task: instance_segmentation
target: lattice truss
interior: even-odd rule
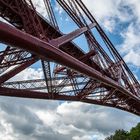
[[[45,18],[37,12],[34,3],[30,0],[0,0],[0,17],[4,19],[7,23],[0,21],[0,40],[2,44],[0,50],[0,95],[30,98],[77,101],[113,107],[128,111],[135,114],[140,115],[140,85],[126,64],[113,45],[100,26],[86,7],[81,0],[58,0],[54,1],[44,0],[45,12],[47,16]],[[60,26],[57,22],[57,18],[55,16],[56,11],[54,12],[55,6],[54,2],[58,3],[75,26],[77,29],[69,33],[65,34],[60,30]],[[13,77],[35,63],[42,69],[44,76],[42,79],[34,79],[15,81]],[[87,49],[76,43],[74,40],[82,36],[83,41],[84,39],[87,44]]]

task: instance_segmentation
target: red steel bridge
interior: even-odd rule
[[[112,107],[127,111],[140,116],[140,85],[112,43],[93,16],[81,0],[55,0],[71,19],[77,28],[69,33],[65,34],[60,30],[60,26],[56,17],[56,11],[54,11],[54,4],[49,0],[43,0],[47,17],[47,19],[37,12],[36,8],[32,0],[0,0],[0,16],[2,20],[0,22],[0,43],[1,41],[0,50],[0,96],[7,96],[53,100],[79,101],[94,104]],[[41,79],[32,79],[17,81],[11,79],[18,74],[35,63],[41,67],[44,77]],[[88,48],[86,52],[81,46],[73,42],[74,40],[81,36],[86,40]]]

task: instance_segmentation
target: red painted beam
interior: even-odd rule
[[[1,84],[13,77],[17,74],[24,70],[25,69],[33,64],[38,60],[34,58],[28,61],[23,64],[22,64],[19,66],[18,66],[6,73],[1,76],[0,77],[0,84]]]
[[[78,60],[67,54],[61,50],[50,44],[32,36],[28,34],[23,32],[16,29],[11,26],[4,23],[0,22],[0,38],[1,42],[15,46],[26,50],[37,55],[39,57],[47,58],[45,57],[47,57],[56,62],[71,68],[72,69],[73,69],[80,72],[89,77],[96,79],[109,86],[115,88],[123,94],[131,98],[139,103],[140,103],[140,99],[132,93],[127,90],[123,87],[118,84],[117,82],[106,76],[89,66]]]
[[[58,38],[54,39],[49,42],[50,44],[55,46],[59,48],[60,46],[66,43],[71,41],[79,36],[89,30],[88,29],[87,27],[83,27],[83,28],[78,29],[68,34],[62,36]],[[96,26],[94,23],[92,23],[89,25],[89,29],[91,29]]]
[[[65,100],[70,101],[77,101],[93,104],[102,105],[110,107],[114,107],[119,109],[133,113],[137,115],[140,115],[140,113],[134,110],[129,110],[129,108],[125,107],[127,108],[120,107],[122,106],[118,106],[111,104],[107,103],[103,103],[97,100],[88,99],[86,98],[82,99],[77,96],[76,96],[60,95],[52,93],[53,94],[44,93],[36,91],[22,90],[2,87],[0,87],[0,95],[3,96],[17,97],[24,98],[42,99],[51,100],[62,100],[67,101]],[[51,96],[52,95],[54,96]]]
[[[92,50],[78,59],[81,60],[79,61],[85,62],[91,58],[89,57],[96,55],[96,52],[93,50]]]
[[[79,61],[85,62],[91,58],[89,57],[96,55],[96,52],[93,50],[92,50],[78,59],[81,60]],[[66,67],[64,66],[60,66],[62,67],[56,68],[54,72],[57,73],[58,73],[66,69]]]
[[[79,36],[88,30],[87,27],[83,27],[83,28],[78,29],[68,34],[62,36],[58,38],[54,39],[49,42],[50,44],[56,46],[58,48],[62,45],[66,43],[71,41]]]
[[[78,97],[74,96],[60,95],[52,93],[47,93],[36,91],[25,90],[21,89],[23,90],[19,89],[14,89],[10,88],[0,87],[0,95],[3,96],[17,97],[26,98],[42,99],[47,99],[60,100],[64,100],[77,101],[79,100]],[[51,96],[52,95],[54,96]]]

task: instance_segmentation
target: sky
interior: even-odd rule
[[[67,102],[51,101],[43,100],[27,99],[4,97],[0,97],[0,140],[23,140],[27,139],[34,140],[97,140],[104,140],[105,137],[113,133],[117,129],[124,129],[128,131],[140,121],[139,117],[130,113],[119,110],[118,109],[100,106],[76,102]],[[140,25],[140,4],[139,0],[130,0],[132,1],[124,0],[82,0],[94,16],[104,30],[128,65],[131,69],[139,81],[140,78]],[[54,3],[54,10],[58,18],[57,18],[60,28],[63,33],[67,33],[70,32],[76,28],[76,26],[70,24],[71,19],[64,13],[63,9],[59,7],[59,5]],[[32,67],[25,70],[13,79],[19,80],[24,79],[38,78],[42,78],[43,74],[40,68],[36,67]],[[42,15],[47,16],[44,10],[43,2],[40,0],[34,0],[34,4],[36,5],[37,9]],[[79,44],[83,45],[80,38],[76,40]]]

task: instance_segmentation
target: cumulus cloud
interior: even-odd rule
[[[34,0],[32,1],[35,8],[38,13],[39,13],[46,18],[48,17],[48,16],[44,2],[44,0]],[[29,1],[27,0],[26,0],[27,2]]]
[[[140,58],[140,54],[132,50],[130,51],[124,56],[124,60],[128,63],[134,64],[136,66],[140,67],[140,60],[139,62]]]
[[[47,140],[45,139],[54,140],[91,140],[93,139],[98,140],[102,140],[108,135],[112,133],[117,129],[122,129],[129,130],[133,126],[140,122],[140,118],[132,114],[114,109],[98,106],[81,103],[73,102],[63,102],[36,100],[30,100],[15,98],[0,97],[0,136],[1,140],[23,140],[27,139],[34,140]],[[139,42],[140,33],[140,29],[139,25],[140,21],[140,5],[139,0],[133,0],[129,1],[125,0],[120,0],[116,1],[112,0],[100,0],[96,1],[92,0],[84,0],[83,2],[85,3],[92,13],[106,30],[112,33],[118,28],[118,25],[128,23],[128,24],[123,31],[120,31],[123,41],[120,48],[121,48],[120,52],[124,55],[125,62],[131,63],[137,66],[140,66],[139,58],[140,54],[139,48],[140,40]],[[21,73],[16,76],[13,80],[19,80],[38,79],[44,77],[41,69],[28,68]],[[39,13],[45,16],[48,16],[44,12],[44,7],[42,7],[43,1],[37,0],[33,2],[36,6]],[[62,9],[55,9],[59,11],[59,14],[62,14]],[[135,54],[135,58],[133,57]]]
[[[139,58],[140,52],[140,39],[139,41],[140,35],[140,25],[139,27],[140,21],[140,4],[139,0],[133,0],[129,1],[125,0],[119,0],[115,1],[111,0],[100,0],[96,1],[92,0],[85,0],[83,1],[92,13],[97,20],[105,30],[110,32],[111,33],[116,33],[120,35],[124,41],[117,43],[120,44],[120,53],[124,56],[124,60],[128,63],[130,63],[134,65],[135,66],[140,66]]]
[[[128,13],[132,10],[127,6],[127,3],[123,0],[119,0],[115,1],[111,0],[100,0],[96,1],[92,0],[83,0],[83,1],[88,8],[97,20],[104,28],[106,30],[110,32],[112,32],[114,31],[116,26],[120,23],[123,22],[127,22],[131,20],[133,17]]]
[[[82,103],[72,102],[61,102],[63,103],[53,101],[33,100],[18,99],[14,98],[13,99],[9,98],[0,98],[0,125],[3,131],[0,132],[0,137],[4,140],[12,140],[12,139],[16,140],[20,139],[21,140],[27,139],[36,140],[40,139],[43,140],[47,139],[66,140],[81,140],[79,139],[86,140],[93,140],[91,139],[104,140],[105,136],[113,132],[117,129],[121,129],[122,128],[128,130],[140,120],[139,118],[131,114],[117,110],[105,108],[105,107],[96,106]],[[41,102],[41,106],[40,107],[39,102]],[[6,135],[6,137],[3,136]]]
[[[134,23],[130,24],[126,30],[121,33],[123,34],[121,34],[123,38],[124,39],[122,44],[121,45],[121,53],[124,54],[124,60],[128,63],[130,63],[134,65],[139,67],[140,65],[139,59],[140,57],[139,58],[140,54],[140,39],[139,41],[140,36],[140,32],[139,21],[138,23]]]
[[[10,81],[25,80],[41,79],[43,78],[43,73],[42,68],[36,68],[38,69],[33,68],[29,67],[31,68],[28,68],[19,73],[15,76],[8,80]]]

